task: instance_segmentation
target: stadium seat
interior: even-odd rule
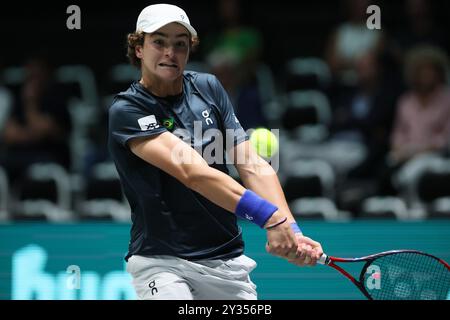
[[[68,107],[72,122],[72,130],[70,139],[70,143],[72,163],[72,169],[77,172],[81,171],[83,167],[83,161],[85,153],[89,146],[89,128],[96,125],[99,117],[99,110],[98,106],[99,102],[98,91],[95,77],[93,72],[87,65],[62,65],[56,69],[55,74],[57,81],[61,86],[68,98]]]
[[[21,87],[25,79],[25,68],[21,66],[11,66],[3,69],[0,75],[0,83],[4,86],[9,90],[13,97],[20,95]]]
[[[288,130],[292,136],[304,142],[319,142],[325,140],[328,136],[328,129],[331,119],[331,111],[328,99],[323,93],[315,90],[308,90],[304,91],[295,91],[288,94],[285,99],[286,108],[282,116],[281,123],[284,129]]]
[[[410,218],[406,204],[401,198],[395,197],[382,197],[376,196],[365,199],[362,204],[362,209],[360,213],[359,217],[365,219],[388,219],[405,220],[409,220]]]
[[[107,94],[115,94],[122,91],[126,90],[132,82],[140,79],[140,72],[134,65],[124,63],[122,64],[113,65],[109,70],[108,75],[108,84],[109,88],[107,88]]]
[[[272,71],[269,66],[261,62],[256,69],[256,78],[258,85],[261,99],[263,103],[270,102],[276,98],[276,90],[274,78]]]
[[[278,126],[279,121],[283,112],[283,106],[278,96],[277,90],[273,73],[270,67],[264,63],[260,63],[256,69],[255,76],[262,105],[262,110],[265,118],[271,123]]]
[[[75,95],[84,102],[89,105],[96,106],[98,103],[98,94],[96,82],[94,74],[92,70],[88,66],[84,65],[64,65],[57,68],[55,74],[57,81],[62,84],[66,84],[70,86],[73,86]]]
[[[12,109],[14,97],[13,96],[9,89],[2,88],[1,84],[0,87],[0,132],[2,132],[5,124],[9,117]]]
[[[63,65],[55,69],[55,75],[56,79],[59,84],[64,84],[67,91],[74,98],[80,99],[86,103],[92,105],[96,105],[98,102],[97,87],[94,74],[88,66],[82,65]],[[25,79],[25,68],[22,66],[13,66],[4,69],[2,73],[2,82],[8,87],[20,87]]]
[[[289,206],[294,217],[301,217],[302,220],[307,219],[315,220],[338,221],[342,221],[350,219],[350,214],[346,212],[339,211],[335,204],[332,200],[326,198],[320,197],[304,197],[306,198],[301,198],[291,201]]]
[[[107,73],[107,76],[104,82],[105,86],[103,89],[103,95],[101,99],[101,103],[102,107],[107,109],[111,104],[115,95],[120,92],[125,91],[129,87],[132,82],[140,79],[140,71],[135,66],[126,63],[122,63],[111,66]]]
[[[400,170],[393,180],[394,183],[399,190],[403,198],[405,198],[410,208],[413,208],[418,218],[428,218],[434,204],[436,205],[438,199],[445,198],[450,196],[450,159],[441,156],[433,153],[429,153],[414,158],[407,162]]]
[[[418,180],[417,185],[417,196],[421,202],[425,204],[427,214],[427,218],[435,219],[436,218],[450,218],[450,160],[448,167],[434,168],[423,173]]]
[[[287,92],[298,90],[319,90],[323,91],[327,89],[331,81],[331,74],[328,66],[322,59],[315,57],[301,57],[295,58],[287,62],[286,67],[286,81],[285,88]]]
[[[302,159],[294,161],[290,164],[289,168],[285,173],[286,177],[283,181],[283,187],[285,195],[293,214],[307,218],[334,220],[338,220],[344,217],[337,209],[334,203],[334,192],[335,178],[333,169],[327,162],[316,159],[308,160]]]
[[[37,163],[31,165],[28,169],[24,179],[20,184],[14,186],[12,194],[12,219],[17,220],[45,220],[55,222],[69,221],[72,219],[71,204],[71,195],[69,175],[63,167],[54,163]]]
[[[111,220],[123,222],[130,222],[130,208],[123,194],[118,174],[112,162],[98,163],[93,167],[91,176],[86,181],[84,191],[76,206],[78,217],[82,220]]]
[[[81,172],[83,168],[83,163],[86,150],[88,150],[90,143],[89,132],[89,128],[97,125],[97,121],[99,118],[99,111],[96,107],[86,104],[82,101],[72,101],[69,106],[69,111],[72,123],[72,130],[70,138],[70,145],[73,171]]]
[[[94,75],[92,71],[88,66],[82,65],[63,65],[55,69],[55,75],[59,90],[63,90],[64,94],[68,99],[68,107],[72,122],[72,134],[70,138],[71,153],[73,162],[73,168],[76,172],[81,170],[84,153],[89,144],[88,131],[88,127],[95,124],[98,118],[98,96],[96,83]],[[25,78],[25,68],[21,66],[5,68],[2,78],[6,86],[15,94],[19,94],[21,86]]]
[[[4,221],[8,220],[9,216],[8,212],[9,196],[9,185],[7,176],[5,171],[1,166],[0,169],[0,221]]]
[[[431,204],[431,209],[430,207],[428,218],[433,219],[449,219],[450,217],[450,197],[442,197],[435,199]]]
[[[12,66],[3,69],[1,77],[2,81],[1,82],[6,85],[18,85],[22,84],[25,78],[25,71],[24,67],[20,66]]]
[[[450,196],[450,161],[449,162],[449,166],[441,168],[431,168],[427,171],[420,175],[417,182],[417,195],[420,201],[424,202],[428,204],[439,198],[448,197]]]
[[[288,201],[304,197],[324,197],[330,199],[334,199],[334,193],[335,177],[333,169],[327,162],[317,159],[300,159],[291,163],[289,168],[287,171],[287,177],[284,184],[284,190]]]

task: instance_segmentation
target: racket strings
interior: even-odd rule
[[[376,259],[367,267],[364,279],[364,286],[368,293],[376,300],[439,300],[446,299],[449,293],[450,287],[450,273],[445,266],[433,258],[426,255],[415,253],[398,253],[381,257]]]

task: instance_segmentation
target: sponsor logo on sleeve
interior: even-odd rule
[[[159,128],[159,124],[158,124],[156,119],[154,115],[149,115],[151,116],[148,116],[138,119],[138,123],[142,131],[147,131]]]

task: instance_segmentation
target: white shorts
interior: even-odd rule
[[[148,300],[257,300],[256,286],[250,279],[249,273],[257,266],[255,261],[244,255],[228,260],[203,260],[194,262],[171,256],[156,256],[148,257],[133,255],[128,261],[126,270],[133,276],[133,285],[139,299]]]

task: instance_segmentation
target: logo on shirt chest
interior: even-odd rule
[[[207,125],[211,125],[213,124],[213,120],[210,117],[210,111],[208,110],[204,110],[203,112],[202,110],[202,115],[205,120],[205,121]]]

